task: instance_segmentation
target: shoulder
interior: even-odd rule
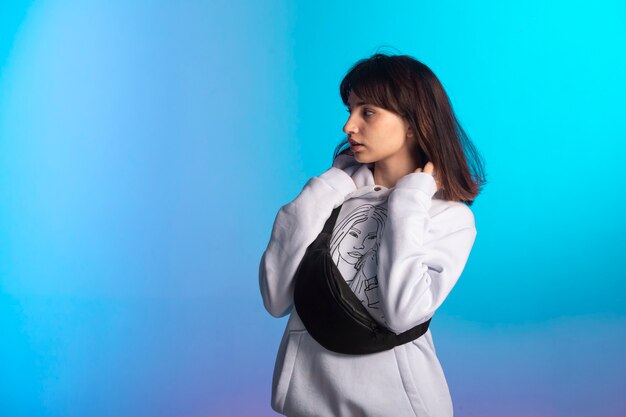
[[[473,212],[469,206],[462,202],[445,200],[433,199],[431,209],[431,220],[441,224],[445,224],[454,229],[471,228],[475,228],[475,217]]]

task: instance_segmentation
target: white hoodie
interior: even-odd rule
[[[474,215],[466,204],[433,198],[436,188],[434,177],[426,173],[411,173],[399,179],[392,188],[376,185],[371,170],[373,164],[360,164],[349,155],[340,155],[329,170],[309,180],[295,200],[281,207],[275,219],[269,243],[261,259],[259,271],[259,283],[265,309],[275,318],[290,314],[277,354],[273,378],[271,405],[276,412],[292,417],[349,417],[353,416],[384,417],[449,417],[453,415],[453,407],[444,374],[436,355],[430,330],[417,339],[383,352],[361,355],[340,354],[325,349],[309,335],[293,306],[293,276],[307,248],[317,237],[334,208],[343,204],[331,237],[331,254],[343,276],[374,318],[395,333],[399,334],[429,319],[443,302],[461,275],[476,237]]]

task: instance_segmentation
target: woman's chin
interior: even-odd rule
[[[367,163],[367,162],[366,158],[363,157],[360,152],[355,152],[353,156],[356,161],[360,163]]]
[[[358,162],[362,164],[369,164],[375,162],[370,158],[369,158],[355,154],[355,155],[354,159]]]

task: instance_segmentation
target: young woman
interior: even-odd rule
[[[356,63],[341,82],[340,95],[350,114],[342,130],[348,137],[335,148],[333,166],[320,175],[310,179],[296,198],[278,210],[269,243],[260,261],[259,282],[264,306],[273,317],[290,316],[277,354],[273,378],[271,406],[275,411],[288,416],[448,417],[453,415],[452,401],[443,371],[437,358],[430,330],[410,341],[379,352],[364,354],[345,354],[326,349],[311,336],[294,307],[294,277],[307,249],[329,226],[329,218],[338,211],[329,240],[329,251],[341,275],[373,319],[396,336],[427,322],[447,297],[463,271],[476,237],[475,217],[469,207],[485,182],[481,159],[456,119],[447,95],[438,79],[426,65],[409,56],[376,54]]]

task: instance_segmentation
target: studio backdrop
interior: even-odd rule
[[[472,207],[478,228],[476,242],[462,276],[433,319],[430,328],[458,416],[502,417],[626,416],[626,318],[624,257],[626,124],[623,111],[626,92],[626,4],[616,1],[575,2],[421,1],[187,1],[118,1],[20,0],[0,5],[0,415],[14,417],[271,416],[270,395],[274,362],[286,318],[272,318],[262,305],[257,272],[278,208],[295,198],[308,179],[329,169],[347,114],[339,96],[339,83],[351,64],[378,51],[410,55],[426,63],[442,81],[458,118],[485,161],[487,183]]]

